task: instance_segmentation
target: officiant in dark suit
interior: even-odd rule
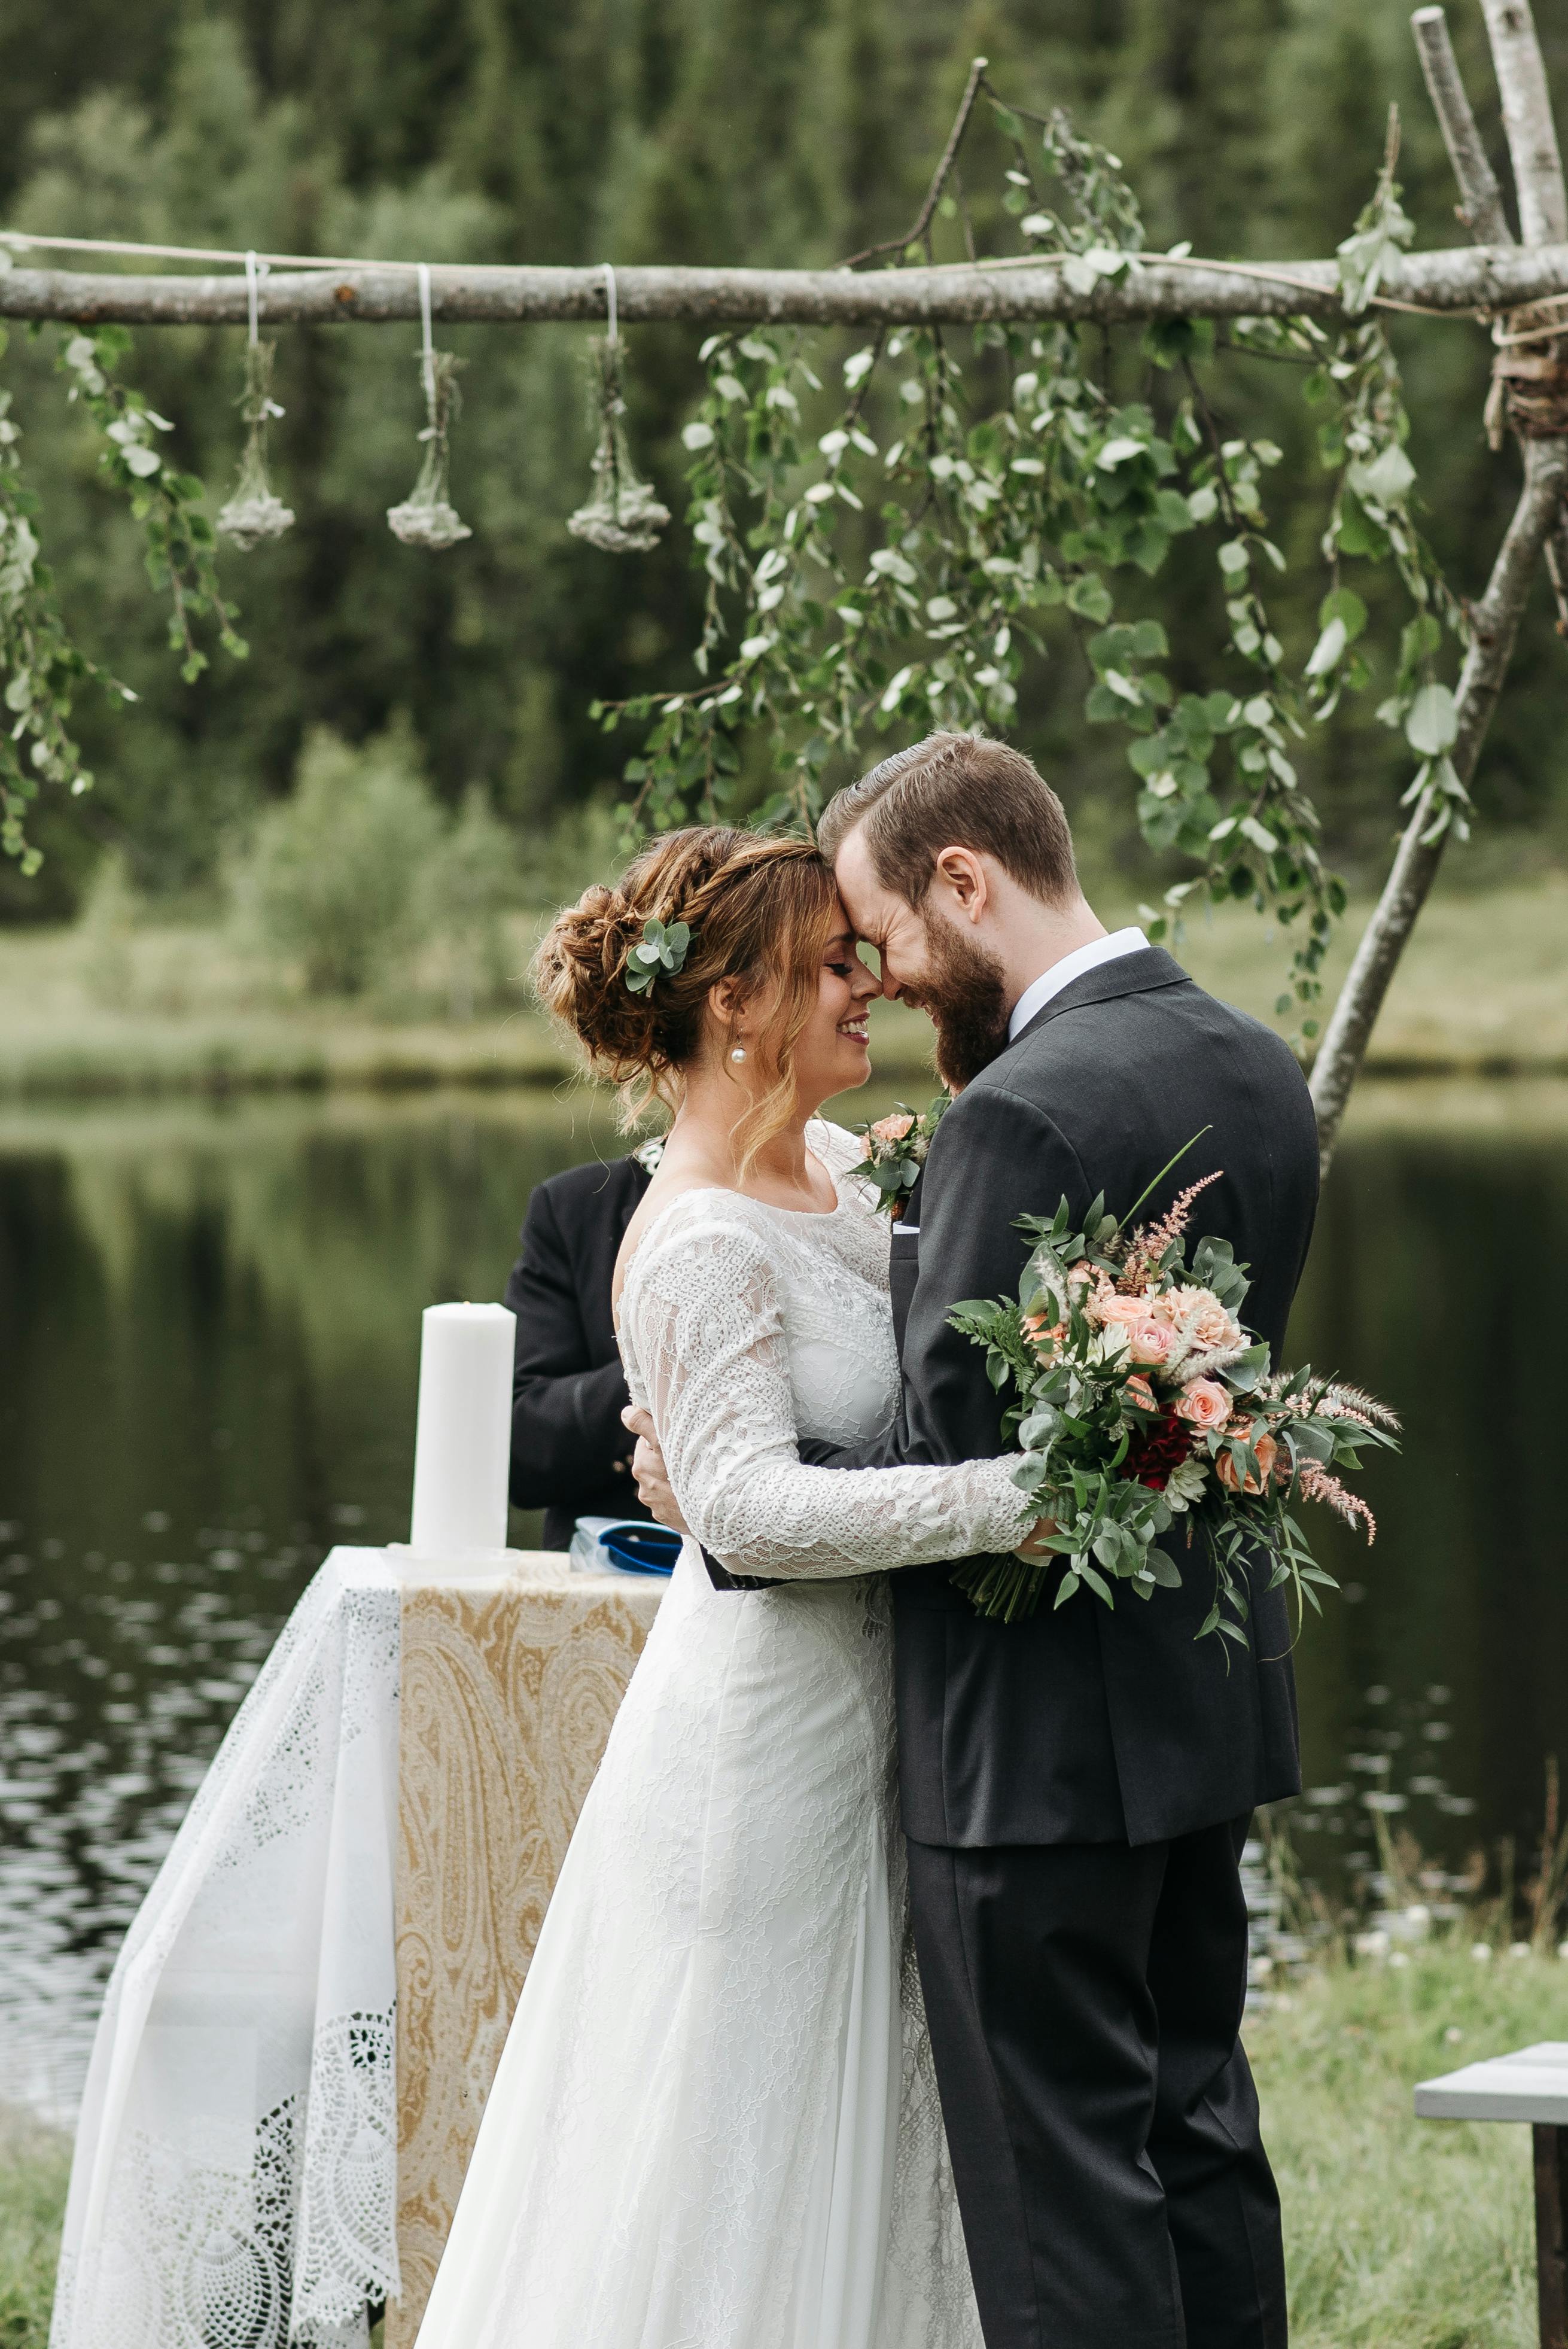
[[[608,1164],[596,1160],[545,1179],[531,1193],[504,1300],[516,1318],[510,1495],[516,1507],[544,1511],[543,1547],[567,1550],[579,1516],[646,1518],[629,1470],[633,1442],[620,1417],[628,1399],[611,1316],[612,1276],[621,1240],[651,1178],[660,1144],[655,1142]]]

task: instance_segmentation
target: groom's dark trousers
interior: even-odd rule
[[[1141,1602],[1121,1585],[1112,1611],[1086,1591],[1010,1627],[980,1618],[941,1567],[892,1576],[901,1787],[915,1935],[954,2171],[987,2349],[1284,2349],[1286,2318],[1279,2209],[1239,2033],[1248,1941],[1238,1855],[1253,1806],[1300,1791],[1295,1707],[1284,1595],[1253,1588],[1249,1648],[1197,1632],[1213,1596],[1202,1551],[1166,1539],[1183,1585]],[[1243,1316],[1279,1354],[1315,1209],[1318,1156],[1311,1103],[1293,1055],[1273,1033],[1203,993],[1163,951],[1144,948],[1072,981],[960,1096],[942,1123],[892,1247],[893,1306],[903,1368],[902,1413],[886,1440],[851,1453],[803,1446],[806,1456],[849,1467],[973,1458],[1001,1450],[997,1404],[979,1350],[947,1325],[954,1302],[1016,1292],[1027,1246],[1014,1219],[1053,1213],[1063,1194],[1080,1217],[1097,1193],[1123,1213],[1184,1143],[1207,1129],[1141,1211],[1158,1216],[1184,1185],[1221,1169],[1195,1207],[1191,1233],[1228,1238],[1252,1274]]]

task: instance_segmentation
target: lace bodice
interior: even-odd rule
[[[684,1192],[651,1222],[630,1262],[621,1303],[621,1348],[633,1398],[651,1411],[679,1507],[698,1540],[735,1571],[779,1578],[836,1578],[1012,1548],[1027,1518],[1006,1457],[956,1464],[848,1472],[801,1464],[798,1434],[848,1444],[873,1436],[892,1419],[900,1379],[888,1296],[889,1231],[850,1172],[860,1152],[852,1135],[814,1120],[807,1140],[833,1174],[840,1204],[829,1214],[790,1212],[718,1187]]]

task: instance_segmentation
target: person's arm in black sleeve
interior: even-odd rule
[[[589,1506],[603,1496],[614,1461],[629,1459],[633,1443],[619,1416],[629,1398],[618,1358],[593,1368],[577,1285],[546,1188],[533,1194],[521,1235],[521,1252],[508,1280],[504,1301],[516,1316],[511,1479],[511,1500],[521,1508]]]

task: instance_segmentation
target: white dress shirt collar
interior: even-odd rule
[[[1013,1041],[1045,1006],[1075,979],[1103,964],[1149,947],[1143,931],[1134,925],[1102,936],[1067,954],[1033,981],[1022,993],[1010,1014],[1007,1040]]]

